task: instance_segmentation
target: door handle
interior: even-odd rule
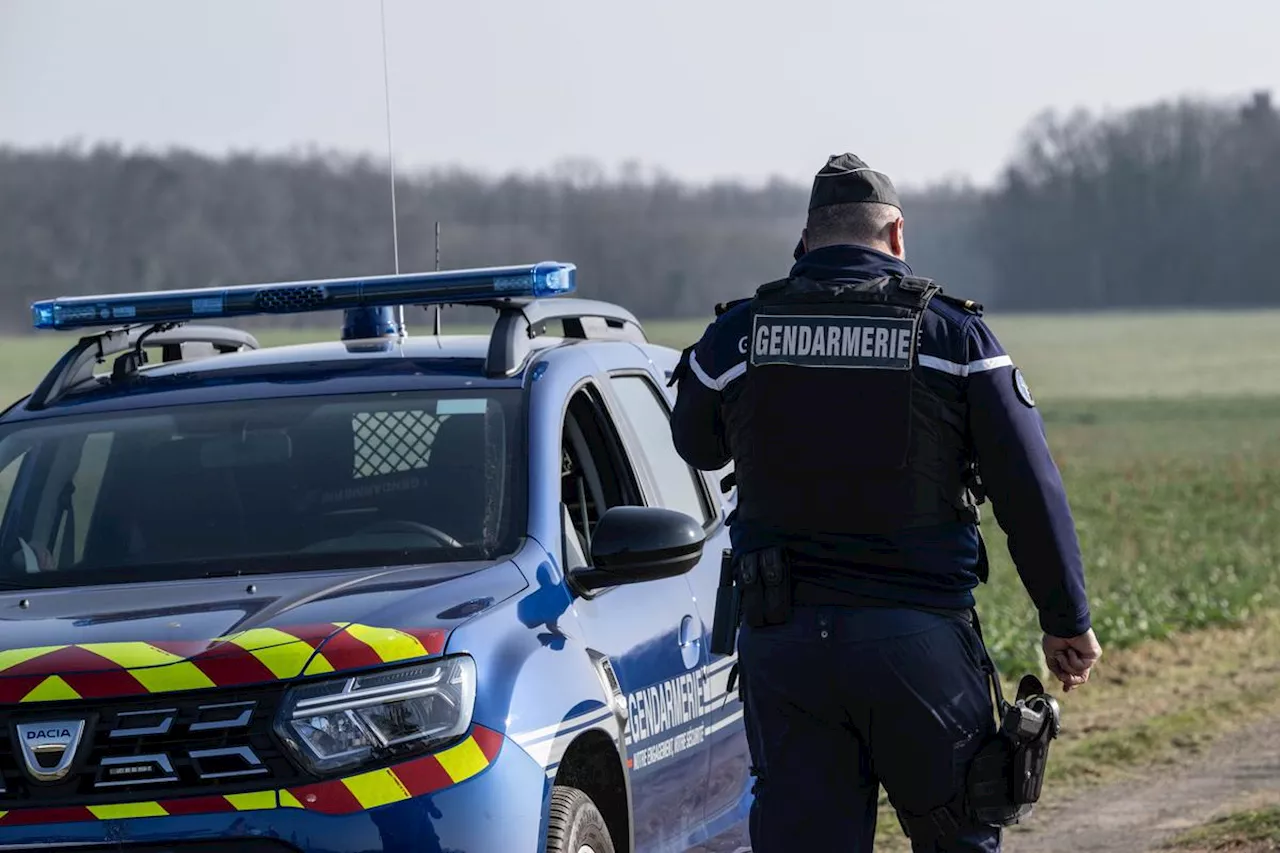
[[[701,626],[691,615],[685,615],[681,622],[678,639],[684,665],[688,670],[695,667],[700,663],[702,637]]]

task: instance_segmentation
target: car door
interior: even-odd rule
[[[588,646],[608,657],[626,699],[628,718],[626,741],[627,761],[632,783],[632,815],[637,851],[684,851],[691,834],[699,830],[705,814],[703,787],[707,761],[702,734],[700,669],[704,658],[699,616],[686,578],[677,577],[605,589],[578,599],[574,606]],[[563,430],[562,491],[563,548],[566,572],[587,564],[591,532],[602,513],[613,506],[643,504],[646,498],[645,469],[623,443],[613,412],[595,383],[587,382],[572,395],[566,410]]]
[[[730,547],[724,507],[710,488],[709,478],[689,467],[677,453],[671,438],[669,400],[652,374],[641,370],[612,372],[609,387],[627,421],[634,454],[643,457],[656,491],[653,504],[686,513],[700,521],[709,534],[701,562],[686,576],[697,610],[696,632],[700,640],[702,737],[708,760],[707,775],[699,784],[705,795],[704,826],[695,840],[718,834],[742,818],[740,806],[750,786],[750,761],[743,732],[742,709],[736,691],[728,690],[729,675],[736,656],[710,656],[710,634],[723,550]]]

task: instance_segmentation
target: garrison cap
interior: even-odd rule
[[[829,156],[827,163],[814,178],[809,204],[809,210],[834,205],[854,203],[884,203],[902,210],[897,192],[888,176],[871,168],[861,158],[849,153]]]

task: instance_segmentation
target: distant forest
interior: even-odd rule
[[[1266,93],[1235,101],[1177,100],[1105,115],[1044,113],[1027,126],[1001,176],[990,188],[954,183],[905,192],[908,260],[918,274],[936,278],[945,290],[1005,310],[1063,311],[1145,306],[1239,307],[1280,303],[1274,268],[1280,209],[1280,118]],[[29,330],[28,303],[47,296],[220,285],[391,272],[388,176],[381,161],[321,154],[213,158],[187,152],[139,153],[108,146],[0,151],[0,332]],[[632,170],[610,175],[593,163],[574,160],[541,175],[491,178],[452,169],[401,175],[397,182],[402,270],[434,268],[434,223],[442,222],[444,268],[553,260],[577,263],[581,295],[618,301],[645,319],[706,316],[714,302],[746,295],[757,285],[786,273],[804,215],[808,187],[778,182],[756,187],[728,183],[694,186]]]

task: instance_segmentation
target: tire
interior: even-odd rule
[[[615,853],[615,848],[603,817],[591,799],[579,789],[556,785],[552,791],[546,853]]]

